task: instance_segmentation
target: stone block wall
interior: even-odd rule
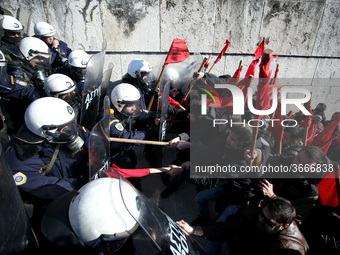
[[[272,49],[278,57],[272,63],[272,73],[274,73],[276,65],[280,65],[279,78],[296,78],[304,80],[302,85],[309,87],[318,94],[317,99],[312,102],[313,106],[322,100],[329,105],[327,117],[333,112],[339,110],[340,106],[336,100],[340,85],[338,78],[340,78],[340,49],[337,45],[340,41],[340,1],[336,0],[217,0],[206,1],[200,0],[100,0],[95,1],[85,0],[62,1],[58,0],[2,0],[1,6],[12,12],[26,27],[29,35],[33,35],[33,25],[39,21],[46,21],[57,29],[56,37],[66,42],[73,49],[83,49],[91,53],[99,52],[104,39],[107,43],[106,67],[111,61],[114,65],[111,81],[119,80],[126,72],[128,64],[133,58],[143,58],[158,68],[162,65],[173,39],[178,38],[185,39],[191,53],[199,53],[202,59],[213,53],[213,61],[223,47],[227,38],[231,44],[226,54],[216,66],[214,70],[215,75],[233,74],[242,59],[244,66],[241,78],[253,59],[253,52],[265,36],[267,42],[266,47]],[[320,78],[334,80],[323,87],[312,80]]]

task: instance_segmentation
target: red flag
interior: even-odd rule
[[[256,103],[256,109],[259,110],[266,110],[270,109],[271,105],[271,100],[269,91],[269,79],[260,79],[258,85],[257,84]],[[261,119],[267,115],[261,115],[259,116],[254,116],[256,117],[254,118]]]
[[[260,59],[256,59],[254,60],[253,60],[249,66],[245,76],[245,78],[249,78],[249,77],[251,74],[254,78],[255,74],[256,65],[259,63]]]
[[[274,115],[273,119],[275,119],[274,123],[268,127],[268,131],[271,132],[272,135],[275,142],[280,143],[282,140],[283,136],[284,128],[281,124],[284,118],[283,117],[281,114],[281,104],[282,103],[278,102],[277,108]]]
[[[235,72],[233,76],[228,82],[232,83],[234,82],[238,82],[240,77],[241,72],[243,67],[243,65],[240,65],[236,71]]]
[[[166,59],[165,62],[165,64],[182,62],[183,61],[188,58],[190,54],[188,48],[184,39],[180,39],[176,38],[177,39],[174,39],[171,46]]]
[[[209,107],[216,108],[223,108],[228,110],[232,110],[233,108],[233,97],[222,98],[220,103],[217,97],[214,97],[215,100],[209,99],[207,100],[207,104]],[[244,78],[244,79],[239,82],[238,81],[237,87],[242,90],[242,91],[244,95],[244,103],[246,102],[247,98],[248,89],[250,86],[252,82],[253,78]]]
[[[180,108],[182,105],[178,102],[169,96],[169,104],[170,104],[175,107],[176,107],[176,106]]]
[[[313,144],[323,150],[324,153],[326,154],[332,141],[337,138],[338,134],[333,134],[335,129],[338,125],[340,122],[340,117],[338,117],[338,118],[325,127],[323,131],[314,139]]]
[[[339,169],[337,169],[332,172],[328,173],[325,178],[323,178],[317,186],[318,186],[319,192],[319,199],[321,203],[322,206],[328,205],[334,207],[340,206],[340,180],[339,176],[340,174]]]
[[[274,76],[274,77],[271,84],[274,85],[276,84],[279,70],[279,64],[277,64],[276,70]]]
[[[307,141],[306,145],[308,146],[312,145],[315,135],[317,131],[318,122],[320,122],[315,120],[313,121],[312,119],[312,122],[309,128],[307,139]]]
[[[264,59],[262,58],[260,65],[260,70],[259,77],[262,78],[270,78],[271,74],[270,69],[270,65],[273,59],[277,57],[278,56],[271,56],[269,60],[265,63],[264,64]]]
[[[204,68],[208,68],[210,64],[211,63],[207,61],[204,65]]]
[[[231,44],[229,40],[227,39],[225,43],[226,44],[218,56],[214,62],[215,64],[220,60],[227,50],[230,45]]]
[[[263,40],[256,50],[254,54],[255,54],[255,58],[258,59],[259,59],[260,56],[262,56],[265,49],[265,45],[266,39],[264,38]]]

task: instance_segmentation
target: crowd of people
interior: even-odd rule
[[[176,69],[169,66],[165,71],[158,89],[157,80],[152,75],[153,68],[146,60],[137,58],[130,62],[125,75],[108,90],[112,111],[109,118],[109,136],[114,138],[159,141],[163,122],[168,120],[168,146],[178,152],[168,169],[163,167],[164,152],[160,146],[150,143],[144,146],[143,155],[136,155],[134,148],[137,143],[111,142],[109,164],[113,169],[132,170],[124,173],[128,180],[139,192],[143,192],[140,177],[152,173],[160,173],[162,181],[166,187],[160,195],[164,200],[189,182],[196,186],[197,193],[194,198],[199,215],[189,223],[179,219],[177,223],[186,235],[197,235],[206,239],[205,254],[220,254],[223,243],[227,241],[230,254],[321,254],[338,254],[340,249],[340,205],[338,165],[340,161],[340,113],[336,111],[328,121],[325,114],[326,103],[319,103],[308,117],[299,112],[287,114],[284,118],[296,120],[297,125],[284,127],[281,131],[281,138],[276,140],[277,129],[262,125],[254,142],[254,129],[248,126],[224,124],[213,128],[212,119],[232,120],[239,123],[255,117],[250,113],[240,116],[233,115],[231,110],[224,107],[208,107],[209,115],[199,115],[201,90],[186,96],[191,81],[200,81],[205,84],[226,83],[239,84],[229,75],[216,76],[206,72],[195,72],[184,65]],[[63,41],[55,38],[56,31],[49,23],[41,21],[34,24],[34,37],[27,36],[20,21],[9,15],[1,15],[2,32],[1,36],[0,61],[1,130],[0,141],[14,179],[23,201],[34,206],[32,224],[40,239],[48,239],[40,229],[43,216],[54,201],[71,192],[73,197],[71,204],[76,200],[76,191],[88,186],[89,139],[92,126],[84,125],[84,101],[87,64],[92,56],[81,50],[73,50]],[[243,166],[299,166],[310,168],[321,166],[332,169],[333,178],[326,178],[326,173],[307,177],[303,174],[287,178],[265,178],[260,175],[255,178],[244,176],[192,177],[195,160],[201,156],[211,154],[226,165],[239,169]],[[107,254],[129,254],[134,252],[130,231],[135,231],[134,224],[132,230],[125,230],[124,234],[116,232],[113,238],[100,230],[98,240],[80,240],[90,247],[90,252],[108,253],[103,247],[111,247],[115,253]],[[137,156],[144,156],[151,169],[145,172],[137,170]],[[102,118],[103,107],[98,105],[100,100],[93,100],[97,105],[96,123]],[[213,219],[210,205],[214,202],[219,217]],[[208,134],[210,139],[196,140]],[[84,189],[78,198],[87,196]],[[77,211],[72,217],[78,217],[82,212]],[[70,222],[81,222],[72,218]]]

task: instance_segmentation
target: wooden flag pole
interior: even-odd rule
[[[309,127],[306,127],[304,130],[303,141],[302,139],[303,147],[307,146],[308,135],[309,131]],[[311,96],[309,105],[311,106],[312,94],[311,92]],[[304,118],[308,118],[307,116]]]
[[[169,145],[169,142],[162,142],[156,141],[144,140],[130,139],[120,138],[112,137],[108,137],[108,140],[111,142],[119,142],[126,143],[143,144],[156,145],[165,146]]]
[[[167,66],[167,64],[164,64],[160,75],[158,80],[156,84],[155,90],[157,91],[159,88],[160,83],[163,76],[166,68]],[[147,110],[150,111],[151,107],[152,106],[155,95],[153,95],[150,100]]]
[[[197,79],[195,78],[196,79],[192,79],[190,83],[187,91],[181,102],[182,104],[183,102],[188,96],[190,92],[193,87],[194,84]],[[198,71],[199,72],[201,72],[204,66],[208,59],[205,57],[203,60],[203,61]]]

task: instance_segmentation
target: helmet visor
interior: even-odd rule
[[[77,124],[75,119],[63,125],[43,125],[42,128],[47,140],[52,143],[68,143],[72,142],[76,139],[78,134],[77,129]]]
[[[0,84],[5,85],[7,84],[7,61],[0,61]]]
[[[46,68],[48,69],[50,65],[51,61],[51,52],[47,53],[36,51],[34,51],[30,50],[29,55],[31,60],[29,61],[34,62],[34,65],[37,65],[42,67],[46,69]]]
[[[63,94],[59,94],[58,97],[62,99],[72,106],[72,108],[79,108],[81,104],[81,98],[79,93],[77,89],[74,89],[74,90],[68,93]]]
[[[141,107],[141,102],[140,100],[134,101],[130,101],[124,100],[117,103],[123,107],[121,113],[126,116],[130,117],[134,117],[138,116],[141,112],[142,106]]]

